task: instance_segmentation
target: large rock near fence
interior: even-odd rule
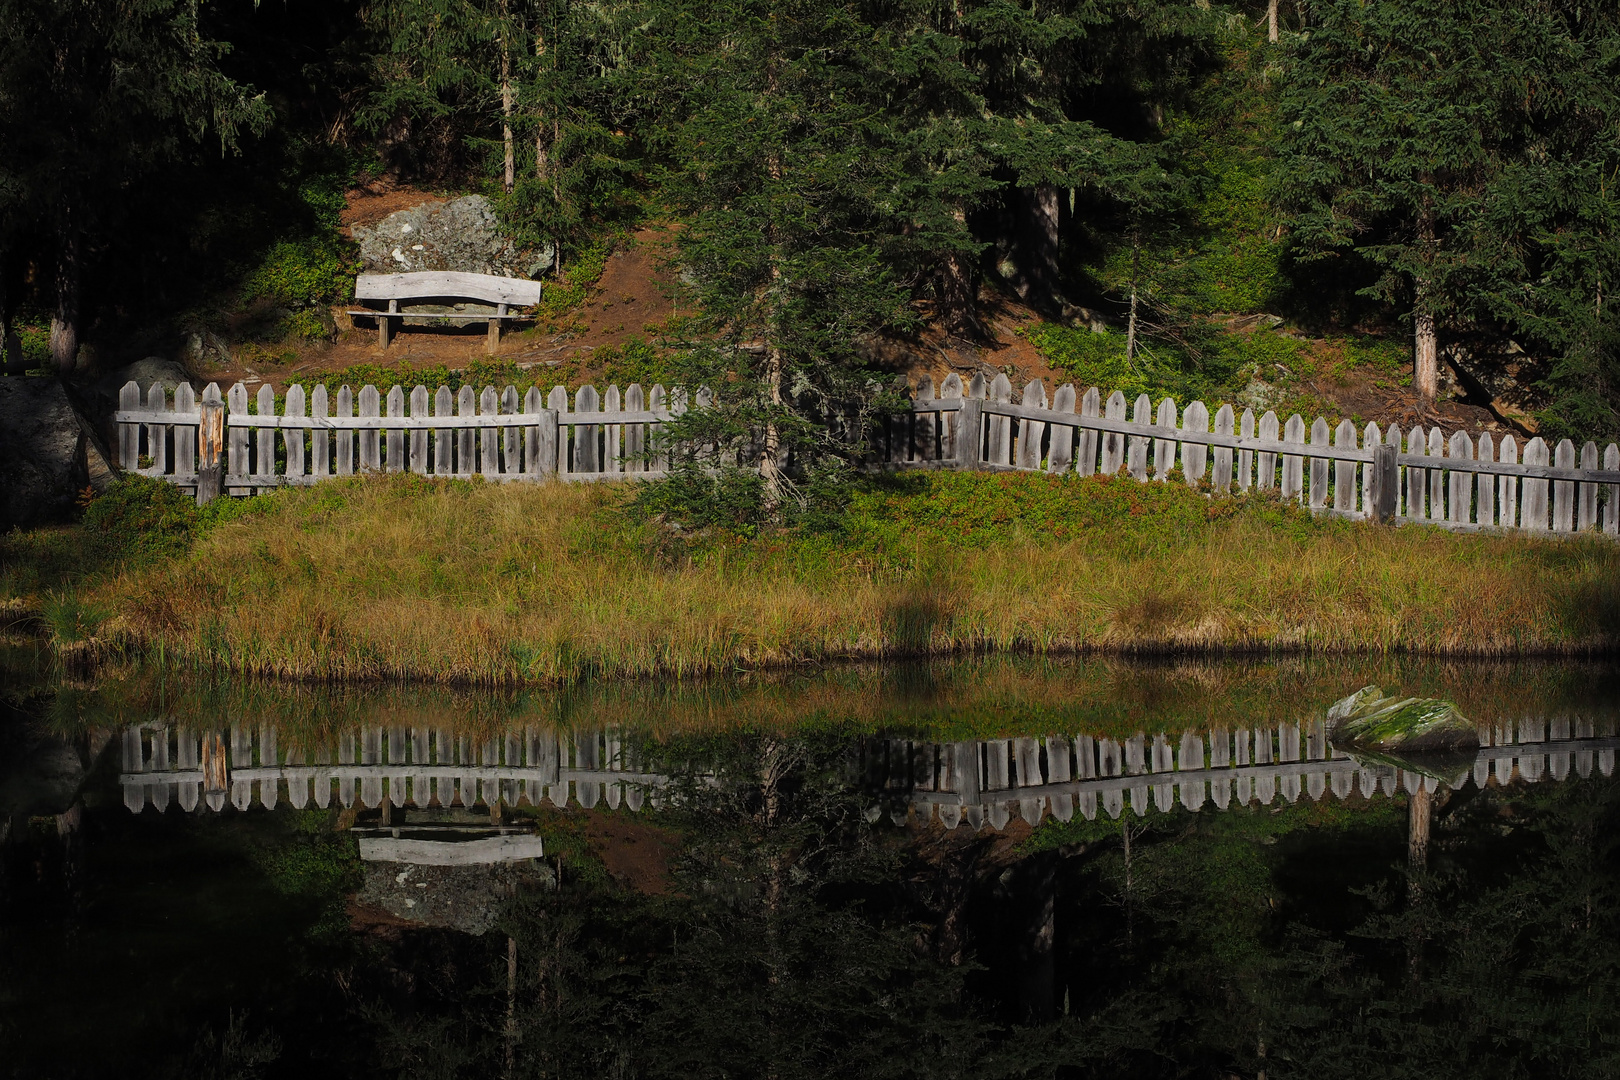
[[[537,278],[551,267],[555,258],[550,251],[526,252],[501,231],[492,206],[486,198],[474,195],[394,212],[375,225],[351,227],[351,235],[358,244],[366,273],[397,273],[433,270]]]
[[[100,490],[110,483],[115,475],[103,448],[65,393],[61,383],[50,377],[0,377],[0,530],[31,527],[70,519],[76,513],[76,500],[86,486]]]
[[[116,429],[111,421],[111,414],[117,409],[120,392],[128,382],[134,381],[140,389],[142,403],[146,403],[148,390],[155,383],[162,383],[171,402],[176,388],[184,382],[198,388],[183,365],[173,360],[156,356],[149,356],[118,369],[104,376],[87,391],[85,405],[103,438],[116,444]]]

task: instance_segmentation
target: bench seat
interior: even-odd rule
[[[497,276],[446,271],[421,271],[412,273],[359,275],[356,280],[355,297],[357,301],[388,302],[387,310],[368,308],[350,309],[348,315],[374,317],[378,323],[380,347],[387,349],[392,321],[409,318],[434,319],[486,320],[488,324],[488,348],[493,352],[500,340],[503,321],[533,318],[527,314],[507,311],[511,306],[526,307],[540,303],[542,287],[539,282]],[[495,312],[404,312],[399,310],[402,303],[475,302],[495,305]]]

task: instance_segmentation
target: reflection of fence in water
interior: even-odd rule
[[[1066,822],[1077,811],[1094,820],[1100,808],[1118,819],[1127,805],[1141,816],[1151,807],[1168,812],[1176,801],[1194,812],[1210,801],[1222,809],[1256,800],[1267,806],[1279,796],[1292,803],[1304,792],[1317,801],[1329,793],[1342,800],[1358,790],[1364,797],[1437,787],[1435,779],[1392,767],[1361,765],[1329,744],[1324,722],[1234,731],[1186,732],[1179,736],[1139,734],[1126,740],[1056,735],[942,744],[879,739],[866,743],[863,764],[868,787],[883,791],[892,821],[902,825],[913,812],[922,824],[937,817],[945,827],[1004,828],[1016,814],[1035,826],[1048,814]],[[1481,746],[1471,771],[1475,783],[1563,779],[1571,773],[1613,775],[1617,746],[1614,718],[1507,721],[1481,727]],[[884,808],[877,805],[870,813],[874,820]]]
[[[283,798],[295,808],[329,805],[379,807],[386,798],[393,806],[440,807],[552,802],[561,808],[572,797],[586,809],[602,804],[639,810],[646,800],[657,804],[665,777],[642,770],[632,749],[614,732],[563,733],[532,728],[479,742],[441,729],[371,727],[341,734],[334,745],[279,747],[275,726],[231,728],[228,768],[207,769],[212,733],[149,724],[124,730],[121,779],[126,807],[139,814],[148,802],[161,810],[176,802],[188,812],[203,804],[220,811],[228,801],[241,811],[256,802],[273,809]]]

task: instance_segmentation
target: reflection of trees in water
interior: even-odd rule
[[[1407,866],[1403,821],[1362,831],[1350,817],[1339,827],[1281,836],[1274,845],[1239,815],[1198,822],[1198,833],[1139,846],[1133,870],[1140,960],[1091,981],[1075,1002],[1075,1017],[1044,1032],[1043,1045],[1071,1076],[1153,1076],[1222,1070],[1273,1077],[1396,1076],[1614,1076],[1620,1061],[1620,952],[1615,831],[1620,815],[1614,782],[1574,780],[1553,788],[1467,789],[1436,810],[1426,866]],[[1100,953],[1090,970],[1096,974],[1121,956],[1111,928],[1070,939],[1070,949]],[[1120,871],[1099,859],[1086,876],[1105,881]]]
[[[1599,777],[1552,786],[1470,787],[1435,800],[1424,861],[1409,863],[1407,806],[1397,799],[1133,819],[1128,889],[1119,822],[1103,822],[1062,848],[1024,856],[961,836],[870,828],[849,783],[847,742],[723,738],[664,748],[668,774],[698,776],[670,800],[687,839],[673,895],[643,896],[566,874],[563,891],[520,896],[503,917],[518,958],[508,1023],[508,936],[410,935],[360,992],[380,1060],[391,1075],[638,1076],[1268,1076],[1611,1076],[1620,1066],[1619,784]],[[1042,978],[1053,1023],[1018,1026],[1039,1011]],[[954,937],[940,928],[949,917],[962,924]]]
[[[847,740],[762,737],[691,741],[665,749],[670,774],[693,776],[669,797],[687,840],[673,896],[642,896],[565,873],[563,889],[518,897],[501,922],[518,949],[513,1041],[506,1026],[506,938],[471,947],[479,954],[450,985],[424,971],[410,979],[411,990],[380,994],[371,1010],[388,1063],[407,1076],[445,1075],[432,1047],[448,1041],[458,1069],[501,1076],[512,1041],[511,1076],[950,1076],[981,1056],[982,1021],[964,1005],[961,971],[932,959],[921,949],[897,886],[899,849],[870,830],[859,794],[847,785]],[[701,758],[704,770],[679,767]]]

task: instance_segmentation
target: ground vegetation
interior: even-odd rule
[[[228,504],[240,519],[209,525],[192,509],[168,505],[162,481],[128,480],[118,496],[142,507],[118,512],[151,537],[87,563],[82,527],[6,537],[3,561],[9,608],[57,637],[202,668],[308,679],[411,679],[492,684],[557,684],[589,676],[692,675],[824,660],[994,651],[1159,653],[1172,651],[1395,652],[1466,655],[1568,654],[1612,651],[1620,610],[1614,545],[1605,539],[1521,540],[1323,519],[1262,494],[1214,499],[1179,482],[1140,484],[1127,478],[952,474],[865,480],[807,522],[783,526],[691,527],[669,509],[649,518],[625,485],[510,486],[406,477],[360,478]]]

